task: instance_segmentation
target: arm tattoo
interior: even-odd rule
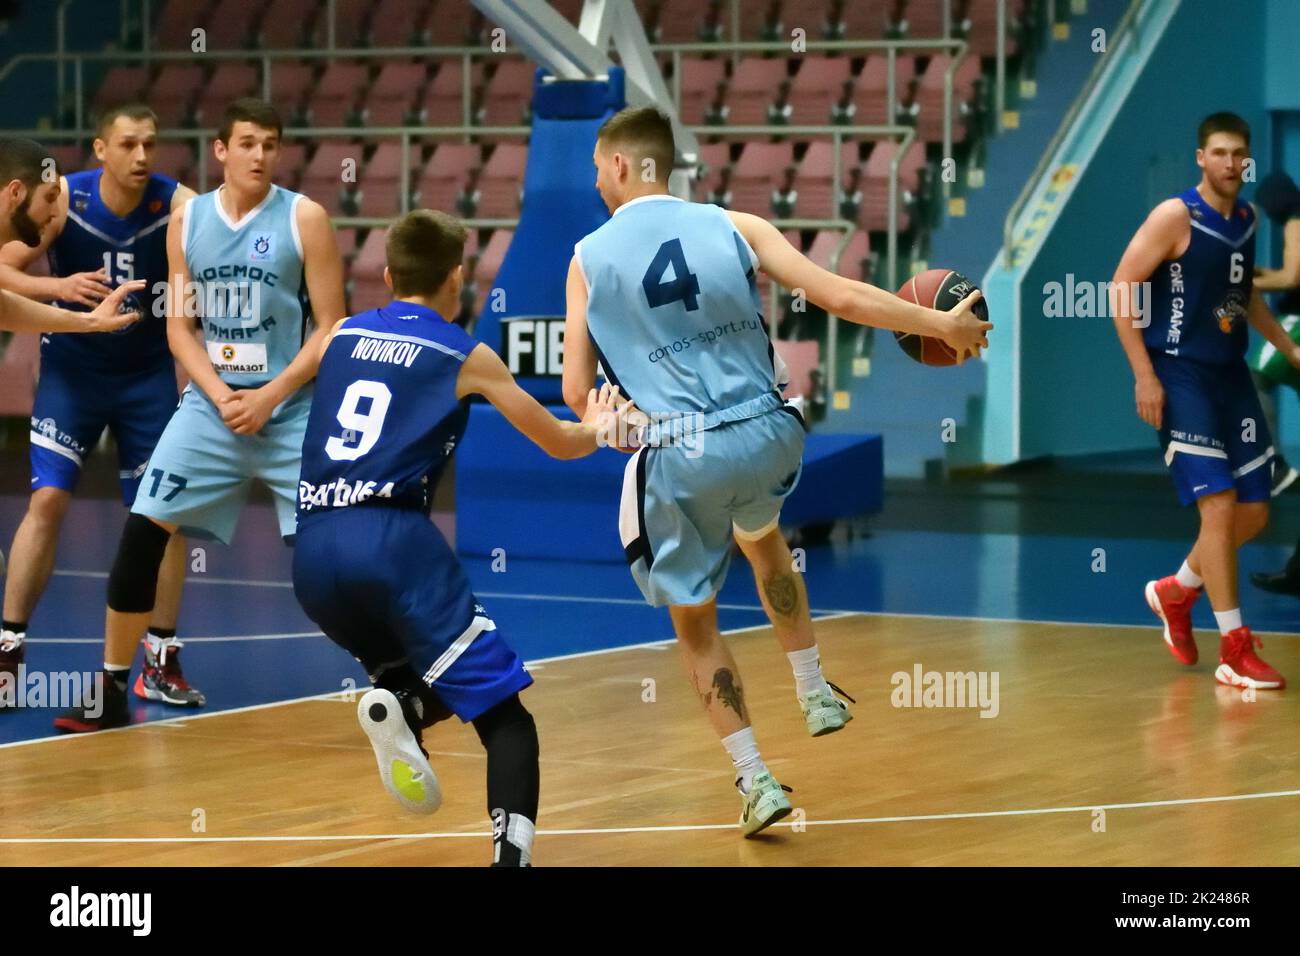
[[[799,609],[800,600],[798,586],[792,573],[779,573],[767,579],[764,583],[764,591],[773,612],[784,617],[793,616]]]
[[[729,669],[725,668],[716,671],[713,677],[712,685],[717,691],[717,699],[723,706],[732,708],[742,720],[748,720],[743,697],[743,689]]]

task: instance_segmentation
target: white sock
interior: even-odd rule
[[[787,653],[796,683],[796,694],[801,697],[813,691],[827,687],[821,668],[818,648],[815,644],[812,647]]]
[[[1243,623],[1240,607],[1222,612],[1216,611],[1214,613],[1221,635],[1225,635],[1234,630],[1241,628]]]
[[[9,630],[0,631],[0,651],[7,652],[11,652],[16,650],[24,643],[26,634],[25,632],[16,632]]]
[[[1192,571],[1188,563],[1185,560],[1175,576],[1179,585],[1186,589],[1194,589],[1201,588],[1204,582],[1203,579]]]
[[[759,753],[752,727],[746,727],[723,739],[722,743],[731,757],[738,776],[737,786],[742,793],[748,793],[755,775],[767,769]]]

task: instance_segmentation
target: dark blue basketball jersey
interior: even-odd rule
[[[298,510],[300,526],[305,518],[369,501],[428,508],[433,485],[466,429],[469,405],[456,397],[456,382],[463,362],[478,342],[432,310],[399,299],[383,307],[349,317],[336,332],[321,361],[303,447]]]
[[[116,333],[95,335],[68,333],[42,335],[42,360],[53,359],[97,370],[135,371],[170,360],[166,334],[166,298],[167,267],[166,234],[173,194],[178,185],[175,179],[156,173],[151,176],[139,205],[125,217],[118,217],[104,205],[99,190],[102,168],[68,174],[69,202],[67,223],[49,248],[49,262],[52,274],[62,276],[104,269],[112,287],[133,279],[143,279],[148,283],[143,291],[127,298],[126,305],[141,311],[142,320]],[[89,311],[77,303],[55,302],[61,307],[76,311]]]
[[[1166,354],[1219,365],[1243,359],[1248,346],[1247,312],[1253,286],[1256,216],[1251,205],[1239,199],[1227,219],[1205,202],[1195,187],[1177,196],[1189,208],[1191,235],[1187,249],[1179,258],[1163,262],[1151,277],[1150,325],[1143,331],[1146,347]]]

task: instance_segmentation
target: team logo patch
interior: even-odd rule
[[[233,361],[235,354],[235,348],[231,345],[223,345],[221,348],[221,354],[223,359],[227,362]]]
[[[56,423],[52,418],[46,418],[42,419],[37,423],[36,430],[43,436],[47,438],[56,438],[58,434],[58,428]]]
[[[1246,299],[1243,293],[1238,290],[1231,290],[1214,313],[1220,329],[1225,334],[1230,334],[1237,323],[1245,321],[1247,313]]]
[[[149,204],[148,208],[150,213],[158,213],[162,207],[162,201],[159,199],[154,199]]]
[[[83,199],[77,199],[74,204],[75,209],[79,212],[84,212],[87,207],[87,201]]]
[[[270,235],[259,235],[254,238],[250,255],[250,259],[256,261],[265,261],[271,259],[271,239]]]

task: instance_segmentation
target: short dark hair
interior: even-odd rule
[[[656,179],[660,170],[672,171],[676,154],[675,141],[671,120],[656,107],[629,107],[611,116],[599,129],[597,139],[607,150],[624,151],[640,159],[650,158],[654,163]]]
[[[1209,138],[1213,134],[1222,132],[1240,135],[1244,140],[1246,145],[1250,146],[1250,128],[1247,122],[1237,114],[1225,111],[1212,114],[1203,119],[1198,129],[1198,148],[1204,149]]]
[[[268,102],[255,97],[241,97],[231,102],[224,111],[217,138],[228,144],[235,123],[242,121],[250,122],[262,128],[275,130],[278,137],[283,135],[283,123],[279,112]]]
[[[440,211],[420,209],[411,211],[394,222],[387,231],[385,245],[386,260],[395,296],[430,295],[438,291],[456,267],[462,263],[468,233],[466,227],[457,218]]]
[[[34,140],[20,137],[0,137],[0,187],[16,180],[21,181],[29,190],[37,188],[42,182],[58,182],[59,172],[56,162],[47,148]]]
[[[123,117],[136,121],[151,121],[157,131],[159,125],[158,116],[149,106],[141,102],[126,102],[109,107],[102,111],[97,117],[95,126],[98,138],[104,139],[105,135],[117,118]]]

